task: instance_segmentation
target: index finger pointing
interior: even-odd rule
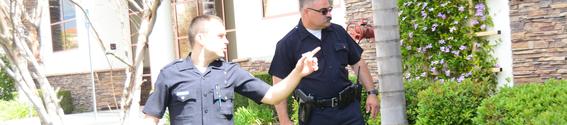
[[[316,47],[314,50],[307,52],[304,54],[306,57],[311,57],[315,55],[321,48],[320,47]]]

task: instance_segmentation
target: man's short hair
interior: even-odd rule
[[[204,26],[206,22],[209,22],[214,20],[217,21],[222,22],[222,19],[217,16],[213,15],[203,15],[193,18],[189,26],[189,43],[192,48],[194,46],[195,38],[196,34],[205,32],[207,31],[205,27]]]
[[[304,7],[311,4],[317,0],[300,0],[298,1],[299,3],[299,8],[301,12],[301,9],[304,9]]]
[[[298,1],[299,3],[299,8],[300,12],[302,8],[303,10],[305,6],[313,4],[315,2],[319,0],[300,0]],[[330,4],[331,3],[332,5],[333,1],[334,0],[328,0]]]

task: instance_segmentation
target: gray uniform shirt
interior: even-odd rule
[[[160,118],[163,116],[166,108],[169,109],[171,125],[233,125],[233,100],[235,91],[242,95],[247,97],[260,104],[261,100],[268,90],[271,87],[263,81],[256,78],[246,71],[240,68],[238,65],[220,60],[212,62],[203,74],[192,64],[190,57],[186,59],[173,62],[162,69],[156,81],[154,90],[149,97],[143,110],[145,114]]]

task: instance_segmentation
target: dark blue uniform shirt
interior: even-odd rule
[[[233,124],[233,100],[235,91],[242,95],[247,97],[259,103],[268,90],[270,86],[264,82],[252,76],[252,75],[235,64],[218,60],[211,63],[205,72],[201,73],[194,65],[191,61],[190,56],[186,59],[173,62],[162,69],[156,81],[154,91],[148,99],[143,111],[145,114],[161,118],[168,107],[170,115],[170,121],[172,125],[228,125]]]
[[[270,66],[269,74],[283,79],[290,73],[295,66],[297,61],[300,59],[303,53],[310,51],[317,47],[321,47],[321,49],[315,56],[319,61],[319,70],[302,79],[298,87],[307,94],[311,94],[317,98],[331,98],[337,96],[339,92],[349,85],[347,65],[354,65],[361,59],[362,49],[348,34],[342,27],[336,24],[332,24],[328,27],[322,30],[321,40],[316,37],[307,31],[300,20],[298,25],[293,29],[283,38],[278,42],[275,53]]]

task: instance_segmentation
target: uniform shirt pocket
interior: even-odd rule
[[[217,85],[217,87],[215,87],[214,98],[214,103],[219,109],[219,117],[227,119],[232,119],[234,110],[233,109],[234,89],[230,84],[225,84],[221,85]]]
[[[346,67],[348,63],[348,50],[349,52],[347,45],[343,43],[336,43],[335,46],[335,53],[337,54],[336,57],[339,62],[340,62],[341,66]]]

